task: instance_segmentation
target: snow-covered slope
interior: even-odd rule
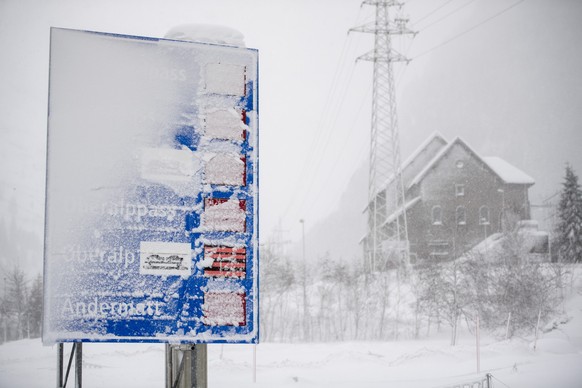
[[[501,341],[483,333],[481,341],[480,373],[477,373],[475,337],[465,332],[454,348],[449,345],[448,332],[420,341],[324,343],[308,344],[263,343],[257,346],[257,382],[253,384],[253,345],[209,345],[209,387],[356,387],[447,387],[481,381],[490,373],[495,387],[558,388],[578,388],[582,378],[582,289],[578,286],[575,293],[564,306],[566,313],[544,328],[535,348],[533,334]],[[158,388],[164,384],[164,346],[159,344],[84,344],[83,382],[85,387],[123,387]],[[40,339],[11,342],[0,346],[0,387],[55,387],[56,347],[42,347]]]

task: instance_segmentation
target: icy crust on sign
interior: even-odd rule
[[[238,111],[233,108],[227,108],[219,109],[208,107],[200,117],[203,121],[204,125],[204,134],[211,138],[240,141],[244,140],[245,131],[248,130],[248,126],[242,121],[242,112]]]
[[[247,217],[245,200],[240,200],[236,198],[225,199],[207,200],[206,202],[204,211],[202,215],[202,221],[200,231],[215,231],[238,232],[242,233],[246,231],[246,225]]]
[[[57,29],[52,31],[51,50],[51,88],[50,99],[45,280],[46,284],[44,342],[81,339],[90,340],[252,341],[256,341],[257,247],[253,239],[258,229],[252,218],[256,216],[256,53],[240,49],[167,41],[152,41]],[[237,279],[223,278],[232,275],[228,263],[221,263],[216,271],[202,265],[205,245],[246,249],[244,259],[237,260]],[[215,82],[204,79],[209,75],[223,77]]]
[[[184,24],[172,28],[171,30],[166,33],[165,38],[170,39],[216,44],[229,45],[241,47],[245,47],[244,37],[242,33],[232,28],[223,26],[203,24]]]

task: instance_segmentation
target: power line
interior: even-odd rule
[[[307,189],[303,192],[305,193],[301,205],[302,208],[309,197],[307,194],[311,189],[316,180],[319,169],[324,156],[327,150],[333,132],[329,131],[324,143],[321,153],[317,153],[321,156],[317,160],[313,169],[313,173],[310,180]],[[348,78],[346,89],[349,89],[353,75],[355,66],[354,66]],[[346,97],[348,93],[343,93],[341,100],[339,104],[339,111],[343,107]],[[332,124],[330,128],[334,127],[338,117],[337,113],[334,117]],[[329,179],[329,174],[327,176]]]
[[[349,132],[345,137],[344,135],[344,140],[339,152],[334,161],[323,182],[324,188],[330,180],[331,177],[335,175],[336,168],[339,163],[344,151],[347,146],[348,142],[351,138],[357,131],[352,130],[356,127],[356,122],[359,117],[361,111],[368,97],[365,96],[362,101],[357,110],[352,123],[350,127],[348,127]],[[317,204],[320,197],[322,191],[321,190],[316,193],[316,197],[312,199],[311,206],[308,210],[312,207]],[[371,91],[371,85],[367,91],[366,96]],[[302,206],[305,205],[306,198],[305,197]]]
[[[309,210],[318,203],[321,194],[321,190],[316,193],[314,197],[309,197],[308,193],[311,189],[317,178],[317,174],[327,150],[331,136],[333,135],[333,131],[328,131],[322,150],[317,154],[321,156],[317,161],[314,168],[312,168],[313,175],[311,177],[308,187],[304,192],[300,208],[304,208],[308,199],[311,201],[310,206],[305,210]],[[352,126],[348,127],[348,131],[340,148],[339,154],[335,155],[334,161],[331,167],[325,175],[323,182],[324,188],[335,173],[343,152],[346,148],[349,140],[355,132],[349,128],[353,129],[365,102],[367,98],[363,98],[361,103],[354,117]],[[349,89],[355,68],[353,67],[346,84],[346,90],[342,93],[341,98],[336,110],[332,110],[331,116],[333,121],[330,128],[334,128],[339,118],[338,112],[343,111],[343,108],[348,89]],[[406,71],[407,65],[397,75],[397,82],[399,82]],[[405,50],[405,57],[409,52],[413,43],[412,39]],[[333,87],[330,91],[328,98],[330,98],[332,91],[338,91]],[[343,55],[344,50],[342,50],[342,59]],[[336,75],[340,72],[337,70]],[[285,213],[287,214],[288,208]]]
[[[507,12],[518,5],[524,2],[526,0],[519,0],[497,13],[479,23],[468,29],[458,34],[436,46],[419,54],[411,59],[416,59],[429,53],[457,39],[470,32]]]
[[[305,175],[310,175],[310,180],[309,189],[303,191],[303,197],[306,198],[309,190],[317,177],[317,173],[327,147],[333,128],[329,125],[330,117],[338,116],[334,113],[343,106],[343,102],[353,75],[355,65],[353,64],[346,84],[339,81],[345,79],[346,65],[351,42],[348,35],[346,35],[338,63],[332,79],[332,83],[325,102],[318,124],[319,131],[308,150],[308,152],[295,185],[295,191],[285,209],[282,216],[285,217],[295,203],[299,196],[299,184],[304,181]],[[361,17],[362,10],[361,8],[356,17],[356,21]],[[338,95],[342,97],[339,104],[333,102],[338,101]]]
[[[447,1],[446,1],[442,4],[431,11],[427,14],[417,20],[416,23],[419,23],[427,18],[445,6],[455,0],[449,0]]]
[[[301,170],[297,183],[295,186],[295,192],[283,213],[284,218],[300,195],[298,189],[300,181],[304,181],[307,174],[309,183],[307,190],[302,190],[303,194],[303,198],[307,198],[308,193],[317,177],[317,172],[325,155],[329,140],[332,133],[332,126],[327,124],[329,115],[330,117],[334,113],[327,113],[335,111],[335,106],[331,108],[326,107],[330,105],[327,102],[317,128],[321,128],[310,147]],[[345,99],[347,89],[351,83],[354,70],[352,66],[345,89],[341,95],[341,101],[338,110],[342,106]],[[327,101],[334,101],[338,98],[332,94],[336,94],[334,86]]]
[[[420,27],[423,31],[437,24],[461,10],[477,0],[470,0],[466,3],[465,3],[446,14],[442,17],[423,27]]]

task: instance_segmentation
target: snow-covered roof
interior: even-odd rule
[[[396,219],[396,217],[402,214],[402,207],[398,209],[393,213],[383,222],[381,226],[383,226],[390,223]],[[420,195],[411,200],[406,203],[404,207],[406,211],[413,207],[416,203],[417,204],[421,199]],[[359,242],[360,244],[365,240],[368,235],[368,233],[367,233],[362,237],[360,238]]]
[[[419,183],[426,174],[442,157],[444,155],[449,151],[456,142],[461,141],[458,137],[455,140],[447,145],[439,152],[435,156],[412,180],[408,185],[407,189],[409,189],[413,186]]]
[[[401,164],[401,174],[405,174],[407,170],[410,166],[429,145],[436,141],[439,141],[443,143],[443,147],[447,145],[447,141],[442,134],[438,131],[434,131],[412,154],[408,156],[406,160]],[[384,189],[389,186],[394,179],[394,173],[387,178],[387,179],[380,187],[377,191],[380,191]],[[373,195],[376,196],[377,192]],[[404,184],[406,185],[406,181]]]
[[[522,184],[533,185],[535,182],[535,180],[525,173],[514,166],[510,164],[504,160],[498,157],[482,157],[483,161],[507,184]]]
[[[426,148],[435,141],[442,141],[444,146],[448,143],[444,136],[438,131],[435,131],[406,159],[402,165],[402,170],[404,171],[421,153]]]
[[[429,171],[438,163],[440,159],[450,151],[455,144],[460,144],[468,151],[479,161],[483,163],[487,167],[502,180],[505,184],[517,184],[532,185],[536,182],[532,178],[517,168],[502,159],[498,157],[481,157],[466,143],[458,137],[445,147],[426,165],[424,169],[418,173],[406,188],[409,189],[420,182]]]
[[[392,222],[396,219],[396,217],[401,215],[402,213],[402,207],[398,209],[387,218],[382,224],[382,226],[388,224]],[[413,207],[416,203],[417,204],[421,199],[420,195],[411,200],[406,203],[404,207],[406,211]]]

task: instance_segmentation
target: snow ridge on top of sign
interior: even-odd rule
[[[205,24],[183,24],[172,28],[166,33],[165,38],[169,39],[199,42],[214,44],[227,45],[241,47],[246,47],[243,34],[237,30],[229,27]]]

